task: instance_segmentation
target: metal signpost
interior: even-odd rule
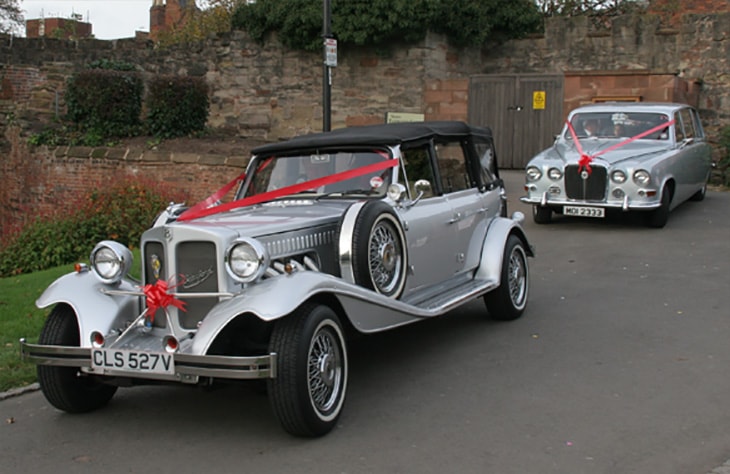
[[[323,67],[323,131],[331,131],[331,126],[331,67],[336,67],[337,63],[337,41],[332,37],[331,26],[330,0],[324,0],[323,29],[324,60]]]

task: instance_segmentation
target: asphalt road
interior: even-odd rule
[[[172,387],[122,388],[107,409],[85,415],[66,415],[50,407],[38,391],[0,401],[0,472],[54,473],[61,472],[148,473],[210,472],[229,473],[591,473],[706,473],[730,459],[730,217],[730,193],[709,192],[705,201],[685,203],[673,212],[665,229],[649,229],[632,217],[604,220],[565,218],[543,227],[533,224],[528,207],[519,203],[522,181],[521,172],[505,171],[511,211],[521,210],[528,216],[525,227],[538,255],[531,263],[531,296],[522,319],[506,323],[489,321],[481,302],[475,302],[444,317],[357,340],[351,346],[351,377],[347,403],[338,428],[321,440],[291,438],[278,427],[265,397],[240,387],[209,391]]]

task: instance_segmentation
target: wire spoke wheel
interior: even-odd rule
[[[529,289],[529,272],[526,253],[523,242],[516,235],[510,235],[505,245],[501,274],[500,286],[485,295],[484,299],[491,318],[499,320],[511,320],[519,318],[522,314],[527,304]]]
[[[305,303],[287,317],[276,321],[272,332],[269,351],[277,354],[277,378],[266,381],[272,408],[284,429],[293,435],[311,437],[324,435],[334,428],[342,410],[346,394],[348,375],[347,352],[343,329],[335,312],[328,306],[312,303]]]
[[[399,282],[398,280],[403,271],[403,251],[400,243],[397,238],[397,232],[391,222],[382,221],[372,230],[369,248],[369,262],[370,274],[374,284],[378,291],[384,294],[388,294],[392,293],[395,287]]]
[[[318,331],[311,343],[308,361],[308,383],[310,396],[312,403],[317,410],[324,413],[332,409],[340,394],[343,371],[343,356],[342,351],[337,341],[337,335],[327,326]]]

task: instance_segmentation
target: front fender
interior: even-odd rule
[[[534,249],[529,243],[521,224],[524,220],[524,215],[519,212],[515,212],[511,218],[496,217],[490,225],[482,250],[480,263],[476,273],[476,278],[489,280],[490,279],[501,282],[501,271],[503,262],[505,246],[509,235],[513,234],[520,238],[525,246],[525,250],[528,256],[534,257]]]
[[[338,286],[343,285],[340,280],[327,274],[316,272],[295,272],[295,273],[265,280],[249,287],[243,292],[230,299],[222,301],[213,307],[201,323],[193,343],[193,353],[202,354],[207,353],[208,347],[224,327],[241,314],[250,313],[262,320],[268,322],[278,319],[292,312],[303,302],[319,292],[332,291]]]
[[[123,281],[118,285],[108,285],[103,283],[90,272],[78,273],[74,272],[65,275],[54,281],[41,295],[36,301],[36,306],[41,309],[56,304],[67,304],[73,308],[78,321],[82,346],[87,346],[92,331],[101,331],[105,333],[113,328],[122,326],[124,322],[139,315],[139,297],[124,295],[108,295],[101,292],[105,289],[111,289],[129,291],[138,291],[137,287],[131,282]]]

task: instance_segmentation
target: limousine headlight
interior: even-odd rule
[[[650,175],[647,171],[643,170],[637,170],[633,175],[633,179],[636,184],[642,186],[646,186],[650,183],[651,179]]]
[[[537,167],[533,166],[531,166],[526,169],[526,175],[527,181],[532,182],[539,180],[541,178],[542,174],[541,170]]]

